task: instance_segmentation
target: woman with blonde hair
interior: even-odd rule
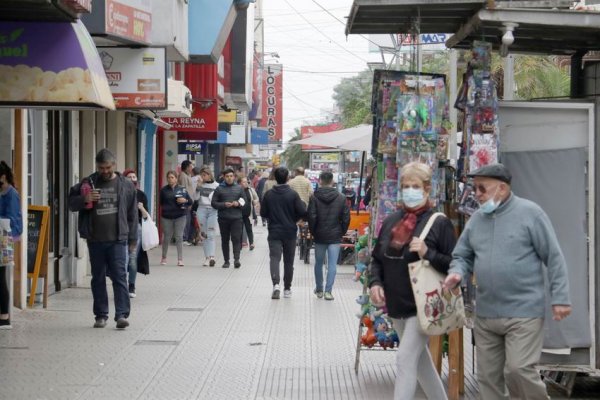
[[[199,203],[198,207],[197,216],[201,231],[201,235],[203,238],[203,247],[205,258],[204,266],[214,267],[215,263],[215,239],[217,228],[217,217],[218,211],[211,206],[212,197],[214,192],[219,185],[214,179],[212,171],[207,167],[202,167],[199,172],[201,180],[196,190],[198,194]]]
[[[430,201],[432,171],[426,164],[413,162],[404,166],[400,172],[400,187],[402,198],[402,205],[399,210],[385,219],[381,228],[378,241],[373,251],[371,265],[371,274],[369,284],[372,303],[376,305],[386,305],[395,330],[400,338],[400,342],[397,353],[397,367],[394,400],[413,399],[419,382],[428,399],[442,400],[447,398],[442,382],[435,368],[427,346],[428,338],[421,330],[416,316],[417,312],[408,269],[408,265],[422,258],[428,260],[435,269],[443,273],[447,273],[456,241],[453,224],[445,216],[436,218],[427,237],[423,240],[418,238],[434,211]]]
[[[178,178],[176,171],[168,171],[166,176],[167,178],[167,184],[160,190],[159,201],[161,208],[161,227],[163,235],[162,240],[162,254],[161,265],[166,265],[168,248],[173,236],[176,241],[178,260],[177,266],[184,267],[183,256],[183,234],[187,220],[186,213],[193,202],[185,187],[181,186],[177,184]]]

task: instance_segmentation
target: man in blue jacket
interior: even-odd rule
[[[107,272],[113,283],[116,328],[123,329],[129,326],[130,301],[127,283],[127,252],[133,253],[137,249],[138,231],[138,210],[136,190],[132,182],[115,172],[116,158],[109,149],[101,149],[95,157],[97,171],[69,190],[69,210],[79,212],[78,228],[81,237],[87,240],[92,274],[91,286],[93,297],[93,311],[95,315],[95,328],[105,327],[109,309],[106,282]]]
[[[477,300],[474,332],[477,351],[477,364],[480,395],[482,399],[489,400],[516,398],[527,399],[549,399],[536,367],[542,351],[545,299],[543,269],[545,264],[548,273],[553,319],[558,321],[568,316],[571,311],[566,263],[551,223],[547,215],[537,204],[514,195],[511,190],[511,174],[503,164],[493,164],[481,168],[473,172],[475,195],[480,207],[469,220],[456,245],[445,286],[451,289],[474,272],[477,279]]]
[[[268,240],[270,256],[270,269],[273,286],[271,299],[280,299],[280,262],[283,254],[284,272],[284,297],[291,297],[291,288],[293,276],[293,266],[297,234],[297,222],[306,215],[306,207],[296,192],[292,190],[288,184],[289,172],[285,167],[279,167],[273,172],[277,183],[273,188],[265,193],[261,205],[261,217],[268,220]]]

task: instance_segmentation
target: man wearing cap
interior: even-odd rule
[[[536,204],[513,194],[511,190],[511,174],[503,164],[492,164],[478,169],[469,175],[473,180],[475,196],[481,207],[471,217],[459,239],[454,251],[448,275],[444,284],[446,288],[454,287],[474,272],[477,280],[477,300],[474,333],[477,352],[477,363],[480,398],[489,400],[516,398],[525,399],[549,399],[544,385],[535,366],[539,361],[543,342],[543,327],[545,312],[545,294],[543,269],[547,267],[553,319],[558,321],[568,316],[571,311],[566,263],[551,223],[545,212]]]

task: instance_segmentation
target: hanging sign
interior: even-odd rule
[[[266,127],[269,133],[269,142],[280,142],[282,139],[282,132],[283,128],[282,123],[282,116],[283,112],[282,103],[283,77],[282,64],[267,64],[264,66],[263,79],[263,96],[262,119],[260,126]]]

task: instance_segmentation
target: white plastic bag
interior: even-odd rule
[[[142,249],[145,251],[151,250],[153,248],[159,246],[159,235],[158,230],[153,220],[152,220],[149,215],[147,219],[142,219],[142,233],[141,231]]]

